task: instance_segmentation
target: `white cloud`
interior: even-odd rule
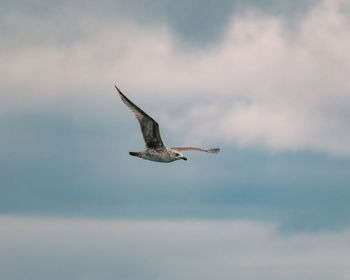
[[[350,277],[349,258],[350,232],[301,234],[290,236],[282,236],[277,233],[272,225],[245,221],[228,221],[224,222],[204,221],[173,222],[165,221],[115,221],[83,220],[39,219],[1,216],[0,221],[0,247],[0,266],[3,276],[7,279],[122,279],[223,279],[303,279],[314,280],[331,279],[344,280]]]
[[[339,155],[350,155],[350,130],[348,125],[350,100],[350,52],[350,17],[342,9],[346,2],[335,0],[325,0],[307,14],[295,32],[287,32],[283,27],[283,21],[278,18],[259,17],[253,12],[234,17],[228,27],[222,40],[204,49],[191,49],[181,47],[166,27],[142,26],[129,22],[106,22],[89,19],[81,22],[83,37],[68,44],[59,45],[46,43],[3,51],[0,55],[2,104],[21,106],[32,104],[46,105],[71,96],[74,91],[78,97],[112,91],[112,84],[117,81],[128,94],[147,93],[152,98],[160,97],[167,98],[167,106],[179,99],[193,102],[193,107],[170,126],[174,133],[184,130],[184,124],[195,128],[188,131],[188,141],[195,142],[199,139],[217,139],[243,146],[258,145],[274,150],[286,150],[308,149],[328,152]],[[211,104],[204,103],[204,99]],[[174,118],[168,114],[167,118]]]

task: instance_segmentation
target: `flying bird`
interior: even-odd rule
[[[208,150],[200,148],[192,147],[177,147],[169,148],[164,145],[160,136],[159,127],[158,123],[141,109],[132,102],[120,91],[115,84],[115,87],[119,94],[122,100],[129,108],[135,115],[140,125],[141,130],[145,144],[145,150],[138,152],[129,152],[130,155],[153,161],[167,163],[182,159],[183,161],[188,159],[182,155],[181,151],[192,150],[216,154],[221,150],[219,148],[209,149]]]

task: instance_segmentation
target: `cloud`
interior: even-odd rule
[[[234,148],[227,145],[223,147],[223,152],[215,156],[202,153],[188,152],[186,165],[179,161],[172,164],[159,164],[130,157],[128,151],[142,150],[143,142],[140,136],[137,122],[127,108],[121,107],[130,119],[130,123],[120,118],[114,104],[116,96],[112,96],[109,103],[94,104],[93,109],[100,108],[98,116],[81,110],[72,111],[62,107],[52,109],[49,113],[45,112],[3,117],[0,126],[2,134],[0,141],[0,213],[24,215],[78,217],[150,219],[252,219],[276,222],[283,230],[290,232],[306,231],[310,232],[342,229],[349,226],[350,208],[350,191],[348,184],[350,177],[350,159],[304,152],[292,153],[272,153],[260,150]],[[105,115],[106,106],[115,114]],[[166,143],[176,145],[175,139],[170,138]]]
[[[171,28],[171,32],[184,39],[188,43],[198,45],[206,44],[221,37],[224,28],[229,21],[232,14],[241,14],[252,8],[258,9],[260,14],[282,16],[290,22],[297,21],[315,5],[320,0],[296,0],[292,2],[285,0],[276,1],[272,0],[259,1],[253,0],[220,0],[215,2],[196,0],[189,1],[181,0],[177,1],[167,0],[159,1],[131,0],[126,2],[122,0],[101,0],[97,5],[95,1],[88,0],[84,1],[79,0],[71,1],[62,0],[58,2],[54,0],[49,0],[44,3],[38,0],[33,0],[29,3],[25,0],[19,0],[15,2],[2,1],[1,20],[8,19],[9,15],[16,17],[15,22],[25,24],[31,23],[25,20],[28,15],[35,18],[39,22],[44,22],[40,28],[30,29],[29,32],[22,33],[18,40],[32,42],[42,36],[42,28],[53,27],[53,32],[46,33],[45,37],[60,43],[77,38],[71,34],[78,30],[82,22],[91,17],[98,18],[99,22],[118,19],[131,20],[141,25],[150,24],[156,25],[162,22]],[[8,21],[5,20],[4,29],[2,34],[5,42],[7,37],[14,37],[19,34],[13,34],[13,28],[6,29]],[[65,29],[64,35],[57,37],[55,32],[59,28]]]
[[[165,21],[140,22],[130,17],[106,17],[69,10],[63,5],[58,12],[35,17],[31,14],[8,13],[1,17],[6,33],[0,49],[0,111],[2,136],[0,140],[1,213],[98,217],[174,219],[193,218],[231,219],[236,218],[267,220],[277,222],[281,228],[295,230],[343,229],[349,225],[349,158],[337,155],[349,155],[349,84],[347,75],[349,68],[349,8],[345,1],[324,1],[308,12],[294,29],[285,28],[285,18],[263,14],[256,10],[233,14],[221,40],[211,41],[209,45],[190,46],[174,33]],[[160,122],[163,141],[170,146],[189,145],[221,146],[224,151],[215,157],[192,153],[186,165],[179,164],[156,166],[162,172],[155,181],[154,164],[129,158],[126,149],[137,150],[143,146],[136,120],[115,94],[113,86],[115,81],[127,95]]]
[[[197,128],[188,130],[188,141],[212,138],[241,146],[258,146],[273,150],[314,150],[340,155],[350,155],[350,131],[348,127],[350,96],[350,83],[347,74],[350,70],[350,33],[348,27],[350,23],[349,13],[344,12],[345,1],[327,0],[315,6],[303,19],[294,33],[284,29],[283,20],[274,16],[260,16],[252,11],[232,18],[221,41],[213,42],[204,48],[186,47],[174,37],[166,25],[143,25],[124,19],[102,21],[96,18],[82,18],[79,25],[67,33],[77,37],[62,44],[58,44],[43,37],[51,31],[61,37],[68,26],[61,28],[28,18],[25,26],[8,19],[18,34],[39,25],[43,33],[42,42],[21,47],[3,49],[0,54],[1,63],[1,97],[3,113],[20,108],[47,106],[72,98],[98,98],[112,91],[112,86],[115,81],[139,103],[143,100],[138,94],[142,93],[153,99],[163,98],[168,101],[163,110],[158,109],[158,113],[171,120],[175,117],[165,112],[172,103],[191,102],[183,117],[176,115],[171,127],[174,134],[183,129],[183,123]],[[158,104],[166,104],[159,99]]]
[[[297,279],[348,279],[350,272],[348,264],[349,254],[349,229],[336,233],[308,234],[285,236],[278,234],[272,224],[257,223],[241,220],[223,222],[203,221],[185,221],[181,222],[122,220],[81,220],[41,219],[1,216],[0,243],[2,249],[0,255],[0,267],[3,277],[10,280],[19,279],[103,279],[226,279]]]

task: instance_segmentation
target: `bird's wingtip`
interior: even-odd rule
[[[120,96],[121,95],[124,99],[125,97],[124,95],[119,88],[115,85],[114,85]]]
[[[215,154],[220,152],[220,148],[215,148],[207,150],[208,153],[215,153]]]

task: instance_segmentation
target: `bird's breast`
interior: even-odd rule
[[[165,163],[174,161],[175,160],[171,158],[168,152],[164,149],[159,150],[155,149],[148,149],[145,154],[144,160],[145,159],[158,162],[163,162]]]

